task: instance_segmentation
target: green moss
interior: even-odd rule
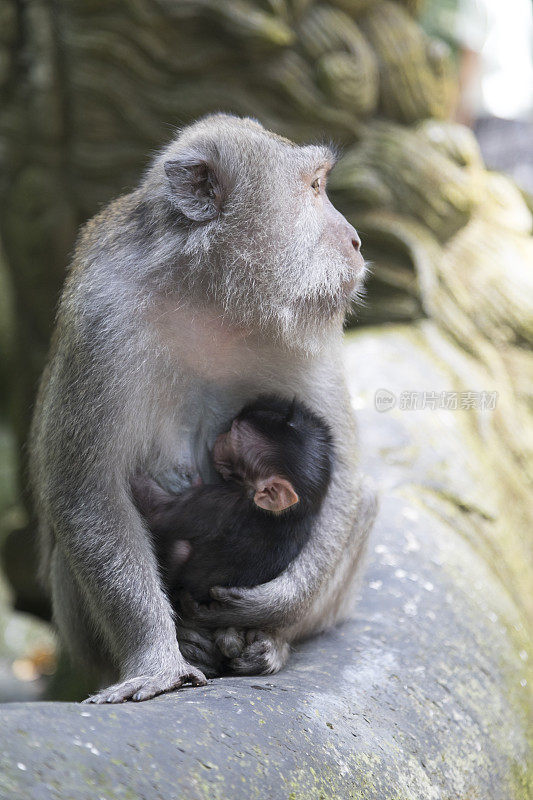
[[[511,782],[513,794],[513,800],[533,800],[533,756],[527,765],[520,764],[513,762],[511,770]],[[533,751],[533,742],[532,744],[532,753]]]

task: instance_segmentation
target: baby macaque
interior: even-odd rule
[[[232,422],[230,430],[217,438],[212,452],[214,467],[223,480],[212,484],[196,484],[177,495],[169,494],[152,479],[142,475],[134,476],[132,487],[135,501],[151,530],[159,562],[171,599],[181,590],[186,590],[198,601],[207,602],[211,586],[252,586],[270,581],[282,572],[298,554],[310,536],[313,521],[320,509],[330,481],[333,455],[332,439],[328,425],[301,403],[263,395],[245,407]]]

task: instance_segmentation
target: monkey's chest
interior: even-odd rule
[[[154,449],[156,461],[150,471],[167,489],[177,492],[190,485],[199,474],[205,482],[211,482],[216,475],[213,470],[211,452],[216,437],[230,428],[232,421],[244,406],[263,394],[274,394],[283,397],[297,397],[305,402],[315,381],[308,361],[303,365],[296,360],[290,360],[280,352],[272,352],[266,346],[261,358],[252,358],[247,351],[243,356],[239,367],[236,362],[231,368],[226,359],[224,369],[205,374],[201,368],[191,372],[176,364],[178,379],[173,382],[173,391],[164,396]]]

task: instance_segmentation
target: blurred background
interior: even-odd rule
[[[27,487],[25,443],[35,391],[45,358],[56,305],[78,227],[117,194],[133,188],[152,153],[182,125],[207,112],[221,110],[257,117],[263,124],[298,141],[326,139],[341,145],[343,157],[330,182],[332,199],[360,231],[365,257],[374,263],[366,301],[347,325],[418,325],[430,317],[446,339],[474,359],[488,386],[498,390],[499,404],[483,437],[484,458],[497,479],[507,516],[483,533],[496,564],[500,547],[506,551],[506,578],[533,619],[530,568],[533,562],[530,526],[532,459],[531,427],[533,307],[531,216],[533,185],[533,5],[531,0],[169,0],[25,0],[0,0],[0,537],[3,571],[0,581],[0,701],[70,696],[69,673],[58,659],[49,623],[49,607],[35,579],[34,518]],[[473,388],[458,367],[456,387]]]

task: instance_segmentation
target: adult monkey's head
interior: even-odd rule
[[[257,121],[220,114],[207,117],[188,127],[157,157],[142,186],[157,203],[150,216],[158,230],[159,251],[168,267],[164,278],[197,304],[216,307],[230,323],[258,329],[293,346],[315,349],[325,328],[338,325],[349,304],[361,287],[365,269],[357,232],[333,206],[326,195],[326,180],[336,158],[329,148],[322,146],[299,146],[264,129]]]

